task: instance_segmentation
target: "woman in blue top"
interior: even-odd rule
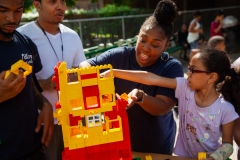
[[[173,22],[178,15],[176,4],[171,0],[161,0],[158,4],[153,14],[141,26],[136,47],[124,47],[112,49],[98,56],[81,63],[80,63],[79,67],[86,67],[105,64],[111,64],[116,69],[139,70],[151,72],[161,76],[173,78],[183,76],[183,70],[180,62],[172,57],[171,57],[165,52],[169,44],[169,40],[172,34],[173,28]],[[129,100],[128,109],[127,111],[129,120],[131,145],[133,151],[142,152],[147,152],[165,154],[172,154],[176,131],[176,127],[171,109],[176,105],[177,101],[174,95],[174,90],[166,88],[154,86],[150,86],[115,78],[115,83],[116,93],[121,94],[125,92],[131,94],[138,94],[139,100]]]

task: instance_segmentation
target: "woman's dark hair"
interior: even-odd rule
[[[193,13],[193,17],[202,16],[202,13],[201,12],[197,10],[198,11],[194,11]]]
[[[200,49],[200,59],[203,64],[206,68],[206,70],[210,72],[214,72],[218,74],[218,79],[215,84],[216,89],[218,85],[221,84],[221,86],[218,91],[218,92],[222,94],[225,100],[229,101],[235,108],[235,109],[240,115],[240,69],[239,67],[235,68],[231,68],[231,62],[229,57],[227,53],[223,51],[207,47]]]
[[[173,21],[177,18],[179,14],[178,13],[176,4],[171,0],[161,0],[157,5],[155,10],[153,14],[148,18],[145,21],[141,27],[141,29],[152,28],[153,28],[156,26],[160,27],[163,31],[164,36],[166,36],[168,40],[172,36],[173,28]]]
[[[216,16],[218,16],[225,15],[224,11],[220,10],[216,12],[215,15]]]

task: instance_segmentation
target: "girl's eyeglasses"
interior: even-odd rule
[[[189,70],[190,74],[197,73],[211,73],[207,71],[195,70],[195,69],[188,66],[188,72]]]

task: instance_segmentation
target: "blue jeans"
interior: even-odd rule
[[[191,50],[197,48],[198,42],[198,40],[196,40],[194,41],[188,44],[190,44],[190,46]]]

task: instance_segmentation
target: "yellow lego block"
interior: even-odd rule
[[[24,76],[25,76],[29,75],[32,71],[32,66],[22,60],[19,60],[19,61],[12,65],[10,70],[7,71],[4,78],[5,79],[8,77],[11,72],[17,75],[19,74],[19,70],[20,68],[25,70],[24,72]]]
[[[125,93],[124,93],[120,96],[123,100],[124,98],[127,102],[128,101],[128,97],[129,98],[127,94]]]
[[[93,79],[82,80],[82,83],[81,83],[83,87],[91,86],[99,84],[98,83],[97,78],[93,78]]]
[[[85,148],[85,143],[77,143],[76,146],[77,144],[77,148]]]
[[[100,137],[100,144],[105,144],[109,142],[107,138],[106,137],[102,138],[104,137]]]
[[[198,155],[198,160],[200,160],[207,157],[206,154],[206,152],[199,152]]]
[[[98,145],[102,144],[101,143],[100,139],[98,140],[93,140],[92,143],[93,146]]]
[[[152,156],[151,155],[147,155],[145,156],[146,160],[152,160]]]

